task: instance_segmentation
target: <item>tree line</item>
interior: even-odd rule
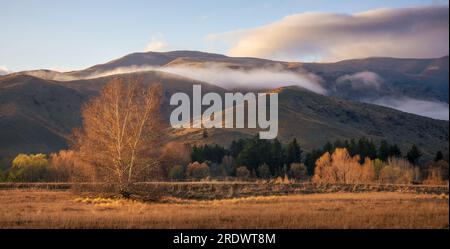
[[[397,144],[391,144],[386,140],[382,140],[378,145],[372,140],[364,138],[345,140],[337,140],[334,142],[328,142],[319,149],[315,149],[308,153],[304,153],[296,138],[283,146],[277,139],[271,140],[261,140],[257,135],[252,138],[232,141],[231,146],[227,148],[217,145],[195,145],[192,147],[191,162],[202,162],[220,163],[225,156],[230,156],[234,158],[237,165],[245,165],[250,172],[257,172],[259,165],[267,164],[269,168],[271,176],[282,176],[290,171],[290,165],[294,163],[304,163],[310,176],[314,175],[314,170],[316,165],[316,161],[326,152],[331,154],[338,148],[345,148],[351,157],[360,156],[358,161],[361,165],[367,158],[373,160],[377,159],[383,162],[387,162],[389,158],[403,158],[402,152]],[[404,156],[411,165],[419,165],[419,161],[423,154],[414,143]],[[438,151],[434,159],[435,162],[443,159],[443,153]]]
[[[221,163],[224,156],[231,156],[235,161],[235,165],[245,165],[247,169],[257,175],[258,168],[262,165],[267,165],[270,172],[269,176],[278,176],[283,175],[288,169],[286,165],[290,165],[293,163],[300,163],[302,160],[302,155],[303,151],[295,138],[285,146],[282,145],[280,141],[276,139],[272,140],[259,139],[258,135],[248,139],[240,139],[232,142],[229,148],[227,149],[218,145],[207,145],[193,146],[191,156],[192,162],[198,162],[202,163],[207,161],[214,163]]]

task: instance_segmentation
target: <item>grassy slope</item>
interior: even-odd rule
[[[437,149],[448,150],[448,133],[449,123],[445,121],[439,121],[401,112],[388,108],[319,95],[296,87],[288,87],[280,90],[279,103],[279,139],[285,143],[296,136],[304,149],[308,150],[320,147],[328,141],[365,137],[378,141],[385,139],[399,144],[404,152],[413,144],[418,144],[430,157]],[[230,130],[216,129],[208,132],[208,138],[204,139],[201,130],[195,130],[179,132],[186,141],[193,141],[199,143],[217,143],[223,145],[227,145],[233,140],[243,136],[247,137],[253,135],[255,131],[235,129]]]
[[[448,150],[448,122],[435,120],[399,112],[391,109],[319,95],[299,88],[283,88],[280,93],[279,138],[283,143],[297,136],[304,149],[308,150],[322,146],[325,142],[340,139],[358,138],[363,136],[379,140],[385,138],[400,145],[404,151],[414,142],[430,155],[437,150]],[[62,82],[45,80],[29,76],[17,75],[0,78],[0,156],[13,156],[20,152],[51,152],[67,147],[66,140],[72,128],[81,125],[80,110],[83,103],[90,97],[97,94],[99,90],[111,77],[106,77],[89,80],[70,81]],[[226,146],[234,139],[251,136],[255,130],[238,130],[216,129],[208,132],[208,138],[204,139],[200,130],[175,131],[175,137],[194,143],[218,143]],[[167,119],[170,114],[169,97],[175,92],[192,92],[192,85],[195,81],[160,72],[149,72],[139,74],[148,82],[162,82],[165,89],[165,101],[163,112]],[[203,93],[210,91],[223,93],[224,89],[203,83]],[[121,77],[131,77],[130,73]]]

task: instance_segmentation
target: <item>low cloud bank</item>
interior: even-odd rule
[[[339,85],[345,85],[349,84],[352,88],[357,89],[362,89],[371,88],[376,89],[378,90],[381,86],[383,81],[381,77],[377,74],[369,71],[362,71],[364,72],[360,72],[353,74],[349,75],[349,74],[341,76],[335,81]]]
[[[388,97],[384,97],[373,101],[366,101],[370,103],[392,108],[398,110],[405,112],[427,117],[440,120],[449,120],[449,104],[444,102],[436,101],[431,101],[415,99],[407,97],[396,98]]]
[[[326,94],[326,90],[320,85],[321,78],[311,73],[305,73],[288,71],[276,68],[253,69],[249,70],[231,69],[223,66],[215,65],[205,66],[207,67],[185,66],[151,67],[146,66],[142,67],[126,67],[100,73],[95,73],[86,78],[94,78],[117,74],[150,71],[160,71],[177,75],[188,78],[213,84],[226,89],[244,88],[259,89],[270,89],[287,86],[298,86],[319,94]]]
[[[308,73],[300,73],[282,70],[276,68],[264,69],[238,70],[215,66],[200,68],[186,67],[169,67],[159,69],[162,71],[179,75],[194,79],[211,83],[227,89],[242,88],[247,88],[270,89],[293,85],[301,87],[320,94],[325,94],[326,91],[319,83],[321,79],[316,75]]]

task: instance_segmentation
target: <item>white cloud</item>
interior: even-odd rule
[[[405,112],[441,120],[449,120],[449,104],[447,103],[436,101],[431,101],[416,99],[405,97],[396,98],[388,97],[384,97],[373,101],[368,102],[375,104],[388,107],[399,110]]]
[[[320,94],[325,94],[326,90],[320,85],[321,78],[313,74],[288,71],[277,68],[266,68],[247,70],[242,70],[232,69],[225,67],[211,65],[206,67],[197,67],[181,66],[163,67],[158,70],[179,75],[197,80],[211,83],[227,89],[243,88],[262,89],[270,89],[288,86],[298,86]]]
[[[261,89],[270,89],[287,86],[298,86],[319,94],[326,94],[326,90],[320,84],[322,80],[320,77],[314,74],[303,72],[295,72],[283,70],[275,67],[269,68],[246,70],[232,69],[222,66],[213,64],[204,67],[192,66],[183,66],[185,65],[160,67],[142,66],[123,67],[108,71],[99,73],[95,73],[83,78],[87,79],[119,74],[149,71],[160,71],[177,75],[188,78],[213,84],[226,89],[244,88]]]
[[[158,35],[151,38],[150,42],[148,43],[145,49],[145,52],[151,52],[149,51],[155,52],[159,52],[166,51],[168,48],[168,46],[164,39],[162,35]]]
[[[376,56],[405,57],[439,57],[449,53],[449,19],[448,6],[427,6],[395,9],[380,9],[354,14],[312,13],[302,13],[288,16],[276,22],[263,26],[245,30],[238,30],[220,34],[211,34],[206,39],[211,42],[224,42],[230,45],[229,56],[248,56],[287,60],[305,60],[328,61]]]
[[[12,71],[8,69],[8,68],[4,66],[0,66],[0,75],[4,75],[12,73]]]
[[[339,77],[335,82],[339,85],[343,85],[350,84],[351,87],[355,89],[364,89],[368,88],[379,89],[383,81],[381,77],[377,74],[369,71],[362,71],[364,72],[359,72],[351,75],[347,74]]]

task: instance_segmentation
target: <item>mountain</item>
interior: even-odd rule
[[[413,144],[417,144],[429,156],[440,150],[448,151],[448,136],[449,122],[435,120],[374,105],[341,99],[337,97],[321,95],[298,87],[285,87],[274,90],[279,91],[279,139],[284,143],[296,137],[306,151],[319,147],[328,141],[365,137],[379,141],[383,139],[399,144],[404,152]],[[11,157],[19,153],[54,152],[65,148],[72,129],[81,125],[80,111],[83,104],[91,97],[97,95],[101,87],[114,76],[68,81],[49,80],[21,74],[0,77],[0,157]],[[173,107],[168,102],[172,93],[179,92],[191,93],[193,84],[202,84],[202,93],[213,91],[223,95],[225,89],[209,84],[167,73],[155,71],[142,72],[118,75],[126,80],[128,77],[141,76],[147,83],[162,82],[166,94],[162,112],[167,121]],[[171,130],[172,139],[187,141],[193,143],[215,143],[227,146],[234,139],[252,136],[257,131],[246,129],[210,129],[206,140],[202,135],[202,129],[186,129],[184,130]]]
[[[428,156],[432,156],[438,150],[448,151],[448,133],[449,125],[448,121],[440,121],[402,112],[392,109],[371,104],[345,100],[335,97],[324,96],[298,87],[285,87],[276,90],[279,94],[279,128],[278,139],[283,142],[289,142],[294,136],[299,140],[301,145],[306,151],[323,146],[328,141],[332,142],[338,139],[342,141],[347,139],[364,137],[372,139],[378,143],[384,139],[399,145],[404,153],[414,144],[418,145]],[[254,135],[257,131],[249,129],[213,129],[208,131],[208,137],[204,138],[201,130],[188,129],[178,131],[181,140],[194,141],[200,143],[215,143],[227,146],[233,140]]]
[[[328,95],[335,96],[350,100],[369,102],[376,102],[375,99],[390,97],[395,98],[404,97],[449,103],[449,57],[445,56],[440,58],[424,59],[378,58],[379,57],[349,60],[332,63],[309,63],[274,61],[265,59],[242,57],[230,57],[222,55],[195,51],[173,51],[171,52],[156,52],[134,53],[112,61],[94,66],[83,70],[65,73],[67,77],[85,77],[110,71],[127,68],[158,67],[164,68],[178,66],[204,68],[215,66],[236,70],[271,69],[287,71],[302,74],[308,73],[317,75],[322,79],[317,82],[328,91]],[[377,78],[358,78],[353,75],[366,72],[374,73]],[[366,83],[376,83],[376,87]],[[347,79],[348,84],[340,79]]]
[[[38,70],[15,73],[30,75],[46,79],[63,81],[79,79],[94,78],[107,75],[127,72],[157,70],[164,70],[175,67],[183,67],[195,69],[217,67],[243,72],[247,72],[251,70],[271,70],[289,72],[300,75],[311,74],[317,76],[314,83],[319,85],[327,91],[327,95],[340,97],[349,100],[355,100],[364,102],[377,103],[380,98],[410,98],[435,102],[449,103],[449,56],[439,58],[423,59],[381,58],[379,57],[348,60],[332,63],[309,63],[276,61],[264,59],[243,57],[229,57],[224,55],[194,51],[173,51],[171,52],[146,52],[130,54],[103,64],[99,64],[83,70],[61,73],[48,70]]]
[[[210,82],[202,81],[179,74],[168,73],[166,69],[180,66],[189,69],[217,67],[230,69],[224,73],[216,73],[217,77],[227,79],[229,73],[239,72],[245,74],[254,70],[270,70],[280,72],[288,72],[295,75],[313,75],[314,80],[312,84],[317,84],[326,89],[326,94],[318,94],[299,87],[283,87],[275,89],[279,94],[279,139],[284,142],[296,137],[306,151],[316,148],[329,141],[366,137],[379,141],[383,139],[399,144],[404,152],[413,144],[418,144],[429,157],[438,150],[448,151],[449,121],[441,121],[402,112],[365,102],[387,98],[398,100],[406,97],[448,103],[448,56],[434,59],[416,59],[372,58],[349,60],[333,63],[313,63],[285,62],[254,58],[230,57],[222,55],[192,51],[174,51],[165,53],[151,52],[131,54],[118,59],[82,70],[63,73],[49,70],[37,70],[14,73],[0,77],[0,157],[10,157],[20,153],[54,152],[67,147],[67,143],[72,129],[81,125],[80,109],[89,98],[98,94],[102,86],[114,76],[125,78],[139,76],[149,83],[162,82],[165,92],[165,101],[163,107],[163,114],[167,120],[171,110],[168,101],[171,95],[176,92],[183,92],[191,94],[193,84],[201,83],[203,93],[213,91],[223,95],[227,90]],[[202,130],[186,129],[184,130],[172,130],[173,139],[183,140],[195,143],[215,143],[227,145],[234,139],[252,136],[256,130],[242,129],[212,129],[208,131],[209,136],[205,139],[202,135]],[[248,84],[246,91],[260,92],[273,89],[260,89]],[[142,70],[120,70],[126,68]]]
[[[397,97],[403,96],[407,97],[442,101],[448,103],[449,101],[449,56],[433,59],[409,59],[387,58],[372,58],[348,60],[332,63],[307,63],[300,65],[304,69],[320,76],[324,79],[325,87],[331,90],[332,95],[359,100],[370,97],[390,96]],[[359,72],[373,72],[379,76],[381,86],[377,89],[372,88],[370,93],[367,92],[368,88],[350,89],[336,89],[341,86],[336,86],[336,80],[343,76],[355,74]]]

